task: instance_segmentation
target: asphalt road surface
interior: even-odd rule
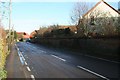
[[[98,78],[102,79],[106,79],[117,78],[119,77],[119,63],[113,62],[108,61],[95,58],[89,56],[81,55],[74,55],[74,53],[72,52],[62,50],[58,50],[53,48],[43,47],[43,46],[30,43],[22,42],[18,42],[16,45],[18,52],[23,60],[21,60],[22,64],[27,66],[25,66],[29,73],[32,78],[94,78],[98,79]]]

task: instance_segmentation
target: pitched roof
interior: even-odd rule
[[[115,9],[103,0],[100,0],[95,6],[91,8],[88,12],[83,15],[84,16],[85,16],[93,10],[102,2],[104,3],[116,12],[120,15],[120,12],[119,11]]]
[[[25,32],[17,32],[17,34],[23,34]]]
[[[18,35],[23,35],[23,39],[24,38],[29,38],[30,36],[28,33],[24,32],[17,32],[17,36]],[[25,35],[22,34],[26,33],[26,35]]]

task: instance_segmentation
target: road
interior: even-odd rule
[[[77,56],[72,52],[61,50],[59,50],[51,48],[45,47],[38,45],[37,45],[30,43],[22,42],[20,42],[16,44],[17,48],[18,48],[18,52],[21,53],[22,56],[24,60],[24,64],[25,66],[32,78],[98,78],[103,79],[118,78],[119,68],[119,64],[117,63],[106,61],[99,59],[87,56],[81,55]]]

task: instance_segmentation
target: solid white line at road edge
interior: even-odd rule
[[[107,80],[111,80],[99,74],[92,71],[81,66],[76,66],[79,68],[91,73],[102,78],[106,79]]]
[[[19,50],[19,48],[17,47],[18,52]]]
[[[31,71],[29,67],[27,65],[27,70],[30,71]]]
[[[66,60],[57,56],[53,55],[50,56],[52,56],[59,59],[63,61],[67,61]]]
[[[31,75],[31,78],[34,80],[35,80],[35,79],[34,75]]]
[[[22,53],[21,51],[21,55],[24,61],[25,61],[25,59],[22,54]]]

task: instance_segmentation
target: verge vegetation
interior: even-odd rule
[[[7,76],[7,71],[5,69],[6,58],[8,54],[8,47],[6,43],[6,34],[5,30],[1,27],[0,28],[0,78],[6,78]]]

